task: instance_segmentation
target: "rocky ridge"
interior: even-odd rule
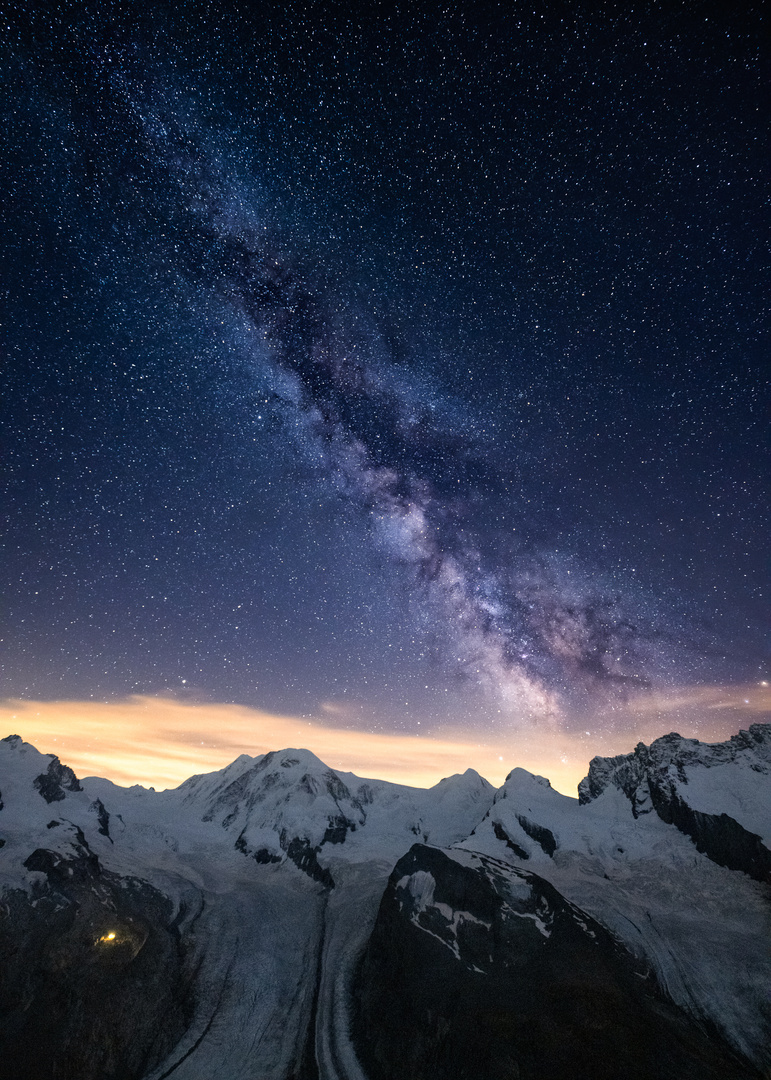
[[[579,801],[584,804],[596,798],[612,784],[627,795],[635,818],[652,812],[693,839],[698,849],[721,865],[742,871],[761,881],[771,881],[771,811],[768,800],[768,781],[771,774],[771,726],[757,724],[719,744],[709,745],[671,733],[657,740],[648,747],[640,743],[632,753],[611,758],[595,757],[590,764],[589,773],[579,786]]]

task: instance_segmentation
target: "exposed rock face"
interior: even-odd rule
[[[369,1080],[589,1080],[725,1080],[761,1075],[664,998],[650,974],[601,926],[563,898],[555,888],[540,877],[474,853],[415,846],[395,867],[380,907],[377,922],[359,970],[356,988],[359,1006],[354,1037]]]
[[[707,744],[672,733],[655,740],[649,747],[640,742],[632,753],[609,758],[596,757],[591,761],[588,776],[579,784],[579,800],[583,803],[595,798],[611,783],[622,789],[631,799],[651,773],[657,774],[660,780],[665,775],[672,776],[672,766],[680,782],[686,782],[685,768],[693,765],[708,768],[741,761],[754,771],[766,775],[771,774],[771,724],[755,724],[733,736],[724,743]]]
[[[557,843],[553,833],[547,828],[529,820],[527,817],[521,814],[516,815],[517,820],[526,834],[532,839],[537,842],[545,854],[552,857],[557,847]]]
[[[30,895],[22,890],[5,891],[0,910],[0,1079],[12,1080],[137,1080],[165,1057],[184,1031],[188,1004],[180,946],[167,899],[146,883],[104,872],[80,832],[80,852],[69,859],[54,851],[37,848],[26,861],[26,869],[46,875]]]
[[[101,800],[97,798],[89,807],[89,811],[96,814],[99,824],[98,832],[102,835],[110,839],[109,827],[110,815]]]
[[[742,827],[735,819],[724,813],[719,815],[703,813],[695,810],[683,799],[673,792],[668,800],[662,800],[654,785],[652,789],[653,804],[663,821],[674,825],[693,839],[698,850],[720,865],[744,872],[759,881],[771,882],[771,851],[763,844],[761,837]]]
[[[771,725],[756,724],[720,744],[706,744],[672,733],[653,742],[649,748],[641,742],[631,754],[608,758],[595,757],[590,764],[589,775],[579,784],[579,799],[584,804],[596,798],[610,785],[616,786],[629,798],[635,818],[654,811],[664,821],[675,826],[693,839],[698,849],[719,864],[748,874],[757,880],[771,882],[771,849],[766,842],[771,829],[771,809],[766,807],[767,832],[762,837],[752,826],[758,827],[758,813],[752,813],[753,794],[760,778],[771,776]],[[725,786],[738,794],[737,815],[709,812],[711,788],[721,785],[718,774],[731,770]],[[709,785],[708,769],[716,774],[717,785]],[[762,797],[767,798],[765,783]]]
[[[58,758],[52,755],[52,759],[45,773],[40,774],[34,781],[35,786],[43,798],[49,803],[63,800],[66,796],[66,791],[81,791],[82,789],[73,770],[67,766],[61,764]]]
[[[525,860],[529,860],[529,853],[523,848],[511,840],[503,825],[496,820],[492,825],[496,838],[505,842],[508,848],[520,859]]]

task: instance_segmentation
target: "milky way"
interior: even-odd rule
[[[243,316],[259,343],[254,350],[260,361],[291,377],[282,396],[292,407],[291,423],[300,426],[306,451],[321,461],[330,482],[369,514],[373,542],[393,560],[409,567],[418,602],[439,630],[446,662],[455,673],[482,687],[520,718],[554,716],[560,712],[559,686],[620,691],[649,685],[646,663],[656,631],[628,597],[591,586],[575,560],[571,569],[534,551],[518,551],[504,567],[489,560],[465,489],[497,478],[483,448],[449,430],[406,373],[396,371],[383,346],[374,353],[335,322],[333,302],[277,253],[277,243],[251,216],[241,221],[240,207],[215,169],[177,129],[174,118],[138,117],[156,135],[148,139],[148,155],[169,177],[167,190],[179,198],[164,210],[176,223],[173,243],[188,276],[201,288],[214,288]]]
[[[50,69],[23,33],[11,44],[8,63],[17,85],[12,250],[21,251],[12,376],[14,532],[9,693],[182,691],[295,709],[349,694],[377,724],[409,724],[444,707],[449,686],[456,717],[467,707],[511,722],[560,720],[683,681],[758,674],[759,535],[755,249],[744,218],[757,193],[750,136],[715,138],[709,124],[745,122],[753,35],[731,44],[729,23],[667,25],[644,16],[622,42],[609,22],[543,28],[538,13],[488,26],[462,14],[435,27],[419,12],[383,27],[389,49],[368,67],[379,27],[333,15],[251,20],[234,4],[218,17],[192,13],[189,45],[183,16],[158,13],[157,23],[105,22],[86,5],[62,29],[42,20],[36,31],[50,53]],[[726,77],[724,109],[710,122],[690,98],[683,73],[712,56]],[[560,103],[574,102],[575,128],[561,126]],[[688,192],[706,174],[705,200],[696,206]],[[697,92],[710,101],[714,85],[702,72]],[[617,75],[599,64],[610,42]],[[39,257],[23,247],[36,232],[42,237]],[[390,689],[372,687],[390,669]]]

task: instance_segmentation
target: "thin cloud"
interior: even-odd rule
[[[307,747],[332,768],[419,787],[431,786],[444,777],[471,767],[499,786],[514,766],[548,777],[555,789],[573,796],[592,756],[628,753],[639,740],[648,743],[672,730],[708,742],[720,741],[771,713],[771,688],[761,683],[742,686],[707,686],[675,689],[668,695],[643,695],[611,716],[597,714],[580,730],[567,731],[556,724],[535,724],[504,734],[448,726],[420,736],[369,732],[331,726],[329,721],[273,714],[244,706],[220,703],[193,703],[165,697],[135,696],[112,702],[7,700],[0,704],[0,721],[7,734],[16,733],[45,753],[55,753],[80,776],[101,775],[121,785],[141,784],[158,788],[174,787],[192,775],[222,768],[244,752],[252,756],[287,747]]]

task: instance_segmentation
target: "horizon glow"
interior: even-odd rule
[[[771,692],[766,682],[749,686],[684,688],[674,694],[637,701],[634,712],[616,718],[620,730],[610,733],[606,718],[599,718],[596,731],[570,732],[553,727],[533,726],[516,731],[479,733],[454,726],[420,735],[373,733],[332,726],[328,719],[278,715],[236,704],[183,702],[172,698],[137,695],[115,701],[29,701],[13,698],[0,702],[0,721],[7,735],[18,734],[42,752],[55,754],[81,778],[96,774],[124,787],[136,784],[162,789],[177,786],[192,775],[221,769],[243,753],[253,756],[292,747],[309,749],[332,769],[417,787],[430,787],[448,775],[473,768],[497,787],[514,767],[545,776],[556,790],[573,797],[593,755],[610,756],[631,752],[638,741],[648,743],[672,730],[704,742],[722,741],[751,724],[769,719]]]

